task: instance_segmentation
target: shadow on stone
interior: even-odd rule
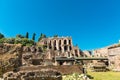
[[[86,76],[90,79],[94,79],[95,78],[90,75],[88,75]]]

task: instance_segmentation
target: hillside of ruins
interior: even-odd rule
[[[60,74],[56,76],[67,74],[78,73],[84,73],[84,71],[83,69],[85,64],[88,67],[90,67],[98,64],[99,65],[101,64],[106,66],[110,68],[109,69],[117,71],[120,71],[120,45],[119,43],[92,51],[84,51],[78,48],[80,47],[74,45],[71,37],[58,37],[60,36],[46,37],[45,35],[41,34],[41,35],[38,42],[34,41],[34,37],[32,40],[28,39],[28,36],[24,37],[21,35],[17,35],[16,38],[8,38],[2,37],[0,40],[0,77],[3,77],[5,80],[27,80],[28,76],[31,76],[31,79],[34,80],[33,77],[37,76],[36,78],[40,79],[40,77],[41,73],[46,74],[43,72],[47,71],[50,76],[49,72],[55,74],[53,75]],[[61,80],[61,77],[58,79],[56,80]]]

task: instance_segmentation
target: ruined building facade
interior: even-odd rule
[[[62,57],[80,57],[82,53],[80,49],[79,50],[78,46],[73,46],[72,42],[72,38],[70,37],[52,37],[50,38],[43,38],[39,43],[40,45],[44,45],[46,48],[48,52],[48,54],[51,54],[51,51],[54,51],[55,53],[56,58],[57,56]]]
[[[120,44],[118,43],[116,44],[114,44],[103,48],[99,49],[93,51],[94,55],[94,57],[107,57],[108,59],[110,68],[114,70],[120,71]]]

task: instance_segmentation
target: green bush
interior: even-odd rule
[[[24,46],[31,46],[35,44],[36,43],[32,40],[30,40],[26,38],[2,38],[1,40],[0,38],[0,43],[4,43],[15,44],[22,44]]]
[[[0,38],[0,43],[5,43],[6,39],[7,38],[2,38],[1,40]]]
[[[15,38],[6,38],[4,42],[6,43],[13,44],[15,43]]]
[[[1,32],[0,35],[0,39],[4,38],[4,36]]]
[[[67,75],[63,76],[63,80],[84,80],[84,78],[82,78],[86,75],[82,74],[74,73],[75,74]]]
[[[22,44],[24,46],[30,46],[34,45],[35,42],[32,40],[30,40],[26,38],[16,38],[15,40],[15,44]]]

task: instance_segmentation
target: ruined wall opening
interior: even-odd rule
[[[72,52],[71,56],[74,57],[74,54]]]
[[[51,47],[51,40],[49,44]]]
[[[67,40],[64,40],[64,44],[67,44]]]
[[[63,62],[61,61],[60,60],[59,65],[63,65]]]
[[[69,40],[69,44],[71,45],[71,40]]]
[[[32,59],[32,64],[35,65],[40,65],[41,60],[39,59]]]
[[[51,45],[50,47],[49,45],[49,49],[52,49]]]
[[[56,46],[56,40],[54,40],[54,46]]]
[[[62,49],[60,46],[59,48],[60,52]]]
[[[68,52],[68,57],[70,57],[70,52]]]
[[[75,50],[75,56],[78,57],[78,52],[79,51]]]
[[[73,47],[69,46],[69,49],[72,50],[72,48]]]
[[[67,51],[67,46],[64,46],[64,51]]]
[[[49,49],[52,49],[51,40],[49,44]]]
[[[61,40],[59,40],[59,45],[61,45]]]
[[[55,48],[54,46],[54,50],[57,50],[56,46]]]

